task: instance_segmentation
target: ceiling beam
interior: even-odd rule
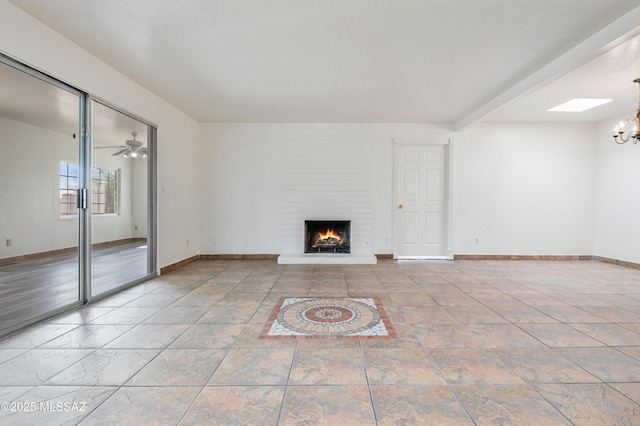
[[[501,93],[466,116],[457,121],[454,125],[454,131],[460,131],[480,121],[485,117],[496,110],[541,87],[574,70],[610,50],[640,34],[640,5],[598,31],[563,54]]]

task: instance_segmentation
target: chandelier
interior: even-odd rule
[[[620,144],[624,144],[630,140],[632,140],[635,145],[640,139],[640,100],[636,116],[630,115],[618,123],[614,128],[614,132],[613,136],[616,143]],[[626,128],[632,126],[633,128],[629,132],[626,137],[622,135],[624,135]],[[634,80],[634,83],[638,83],[640,89],[640,78]]]

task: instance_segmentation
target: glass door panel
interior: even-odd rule
[[[92,139],[93,143],[92,156],[90,201],[91,207],[91,295],[95,296],[106,293],[143,278],[149,274],[149,215],[148,202],[149,196],[148,165],[150,160],[149,137],[151,133],[148,125],[98,102],[92,100]]]
[[[42,76],[34,77],[39,73],[0,62],[0,332],[0,336],[44,316],[80,303],[79,256],[79,223],[76,199],[82,176],[79,164],[79,134],[82,99],[81,94]]]

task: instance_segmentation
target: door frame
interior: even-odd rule
[[[393,211],[392,215],[393,247],[393,258],[396,260],[417,260],[440,259],[453,259],[453,249],[452,245],[453,227],[453,147],[454,143],[453,139],[420,139],[416,140],[408,139],[394,139],[393,170]],[[444,146],[445,166],[446,167],[443,192],[445,196],[443,204],[443,244],[441,256],[400,256],[399,251],[401,230],[402,224],[399,212],[397,207],[399,203],[399,192],[398,188],[400,167],[399,163],[400,157],[400,148],[403,146],[413,146],[433,145]]]
[[[92,218],[90,208],[80,208],[78,215],[77,240],[78,244],[77,264],[78,276],[78,299],[74,302],[48,311],[6,328],[0,332],[0,338],[42,321],[77,308],[85,304],[102,299],[158,275],[157,257],[158,227],[158,166],[157,142],[158,138],[158,126],[150,121],[126,110],[104,99],[51,76],[46,71],[33,68],[20,60],[0,52],[0,64],[6,65],[79,97],[77,141],[80,190],[84,192],[83,200],[90,200],[91,180],[91,157],[93,145],[92,124],[92,101],[100,103],[118,112],[128,116],[148,126],[149,130],[147,144],[149,149],[147,177],[148,181],[147,195],[148,241],[147,272],[145,276],[97,296],[91,296],[91,230]]]

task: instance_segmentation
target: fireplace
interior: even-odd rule
[[[339,221],[331,220],[327,221],[311,220],[305,221],[305,231],[304,235],[305,241],[305,253],[350,253],[351,221]]]

